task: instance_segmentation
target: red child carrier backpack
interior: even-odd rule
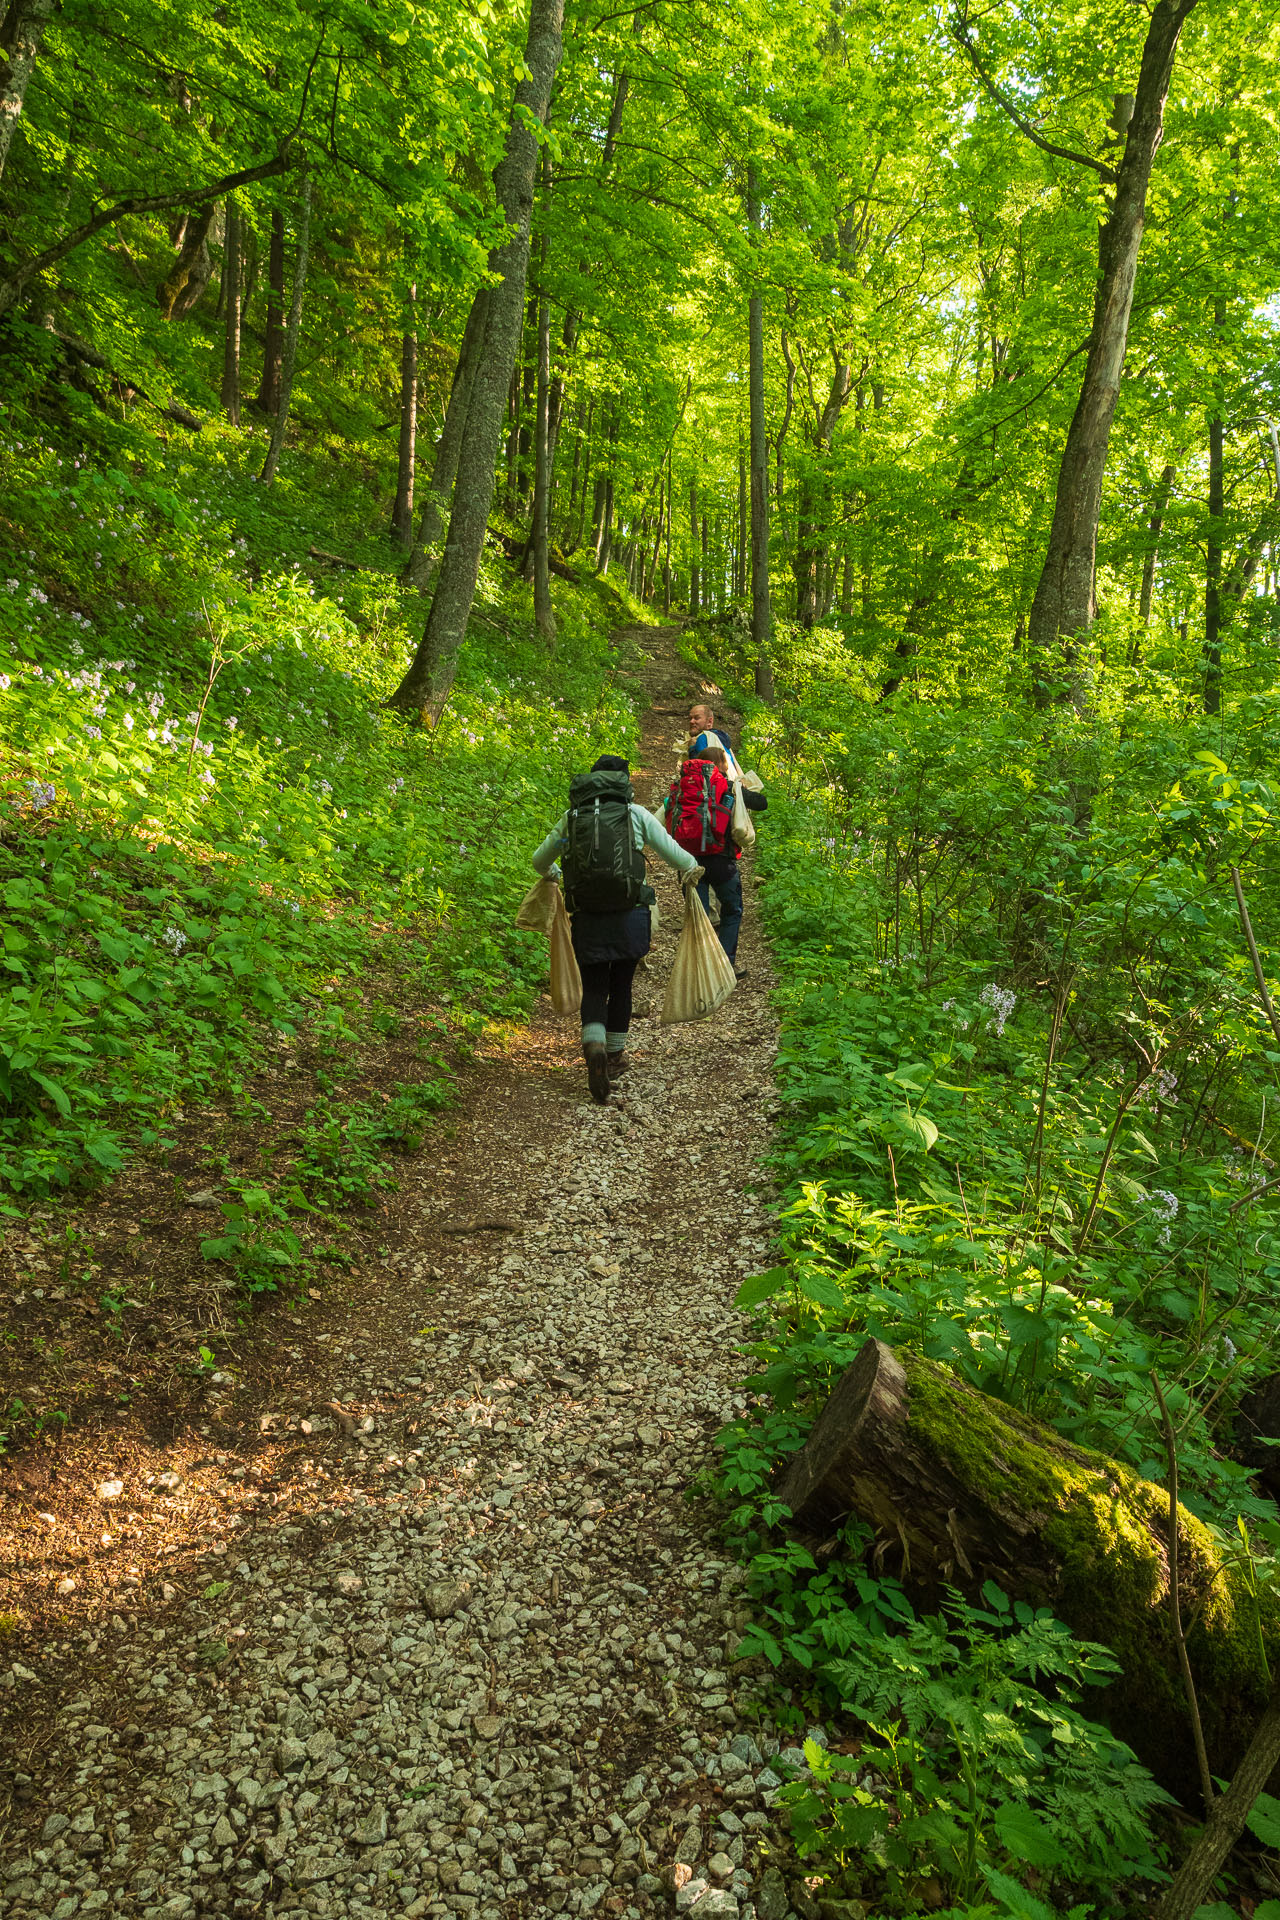
[[[731,844],[729,838],[733,813],[733,793],[729,781],[711,761],[685,760],[670,788],[664,804],[667,830],[678,845],[695,856],[724,853]]]

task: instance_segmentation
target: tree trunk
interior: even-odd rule
[[[425,592],[434,569],[435,553],[446,526],[443,513],[452,493],[471,388],[483,341],[487,290],[481,287],[474,296],[456,362],[443,424],[436,450],[431,483],[422,507],[416,539],[402,574],[403,583],[416,592]]]
[[[519,348],[538,148],[524,116],[545,122],[551,89],[561,59],[564,0],[531,0],[524,76],[517,88],[504,154],[494,173],[495,192],[509,236],[491,252],[488,265],[495,282],[489,290],[483,337],[467,410],[448,532],[425,630],[412,663],[390,703],[407,711],[422,709],[432,722],[439,718],[452,683],[473,600],[491,503],[506,397]]]
[[[260,478],[263,485],[269,486],[274,483],[287,427],[300,333],[303,302],[308,264],[312,189],[310,176],[304,172],[300,184],[298,236],[290,310],[283,345],[278,403],[269,446]]]
[[[0,175],[2,179],[10,149],[23,109],[26,91],[40,53],[44,32],[55,11],[56,0],[13,0],[0,31]]]
[[[1166,463],[1157,485],[1148,526],[1149,541],[1144,560],[1138,608],[1140,622],[1144,628],[1150,625],[1155,573],[1164,518],[1176,473],[1175,463]],[[1136,644],[1129,664],[1137,665],[1137,648]]]
[[[691,617],[696,618],[700,612],[700,570],[698,550],[699,523],[698,517],[696,477],[690,480],[689,504],[690,508],[690,531],[691,547],[689,608]]]
[[[1221,697],[1221,637],[1222,615],[1221,598],[1224,428],[1221,399],[1217,396],[1208,423],[1209,457],[1208,482],[1208,524],[1206,558],[1203,710],[1209,716],[1219,713]],[[1225,324],[1225,301],[1220,298],[1215,301],[1214,327],[1219,337]]]
[[[193,309],[206,288],[213,270],[207,242],[217,209],[216,202],[209,202],[193,217],[188,218],[178,252],[168,272],[158,288],[156,297],[163,316],[167,321],[182,318]]]
[[[550,465],[551,454],[549,428],[550,371],[550,309],[545,297],[540,297],[537,310],[538,360],[535,436],[535,477],[532,524],[534,606],[535,626],[550,650],[554,644],[556,627],[549,586],[549,527]]]
[[[1203,1903],[1207,1902],[1214,1882],[1232,1847],[1242,1834],[1252,1808],[1280,1763],[1280,1681],[1278,1680],[1252,1740],[1228,1787],[1215,1801],[1205,1825],[1182,1866],[1163,1895],[1154,1912],[1154,1920],[1192,1920]]]
[[[1163,114],[1181,30],[1197,0],[1158,0],[1151,12],[1123,154],[1115,178],[1113,204],[1101,235],[1099,273],[1085,374],[1061,461],[1048,546],[1029,621],[1029,638],[1036,664],[1035,702],[1042,709],[1052,699],[1050,654],[1061,642],[1074,700],[1084,705],[1084,688],[1076,667],[1076,638],[1089,630],[1095,614],[1095,559],[1103,474],[1124,361],[1150,173],[1163,133]]]
[[[738,453],[738,481],[737,542],[734,573],[734,597],[744,597],[747,589],[748,571],[749,514],[748,505],[748,463],[747,454],[740,431]]]
[[[577,552],[581,546],[585,531],[587,494],[592,478],[592,444],[594,401],[593,395],[585,404],[578,404],[569,504],[565,520],[565,557]]]
[[[816,622],[818,614],[818,573],[820,518],[821,507],[817,480],[807,468],[801,472],[798,483],[796,549],[793,569],[796,589],[796,617],[802,628],[811,628]]]
[[[283,342],[284,277],[285,271],[284,246],[284,217],[282,209],[277,208],[272,210],[268,262],[268,299],[261,378],[255,404],[258,409],[272,416],[276,414],[279,404]]]
[[[234,426],[239,426],[241,321],[242,313],[241,282],[241,218],[234,200],[228,200],[226,214],[226,237],[224,261],[224,348],[220,400],[229,422]]]
[[[780,1487],[779,1497],[805,1529],[828,1536],[852,1513],[879,1529],[888,1565],[900,1552],[903,1582],[928,1605],[942,1600],[949,1584],[975,1595],[989,1579],[1012,1598],[1050,1607],[1079,1637],[1109,1644],[1124,1669],[1105,1694],[1107,1718],[1172,1790],[1197,1791],[1197,1774],[1168,1603],[1168,1491],[1096,1453],[1075,1447],[1049,1429],[956,1379],[935,1363],[870,1339],[845,1372]],[[1244,1573],[1222,1552],[1206,1526],[1179,1507],[1178,1554],[1184,1617],[1212,1767],[1220,1774],[1237,1761],[1267,1699],[1268,1683],[1259,1645],[1280,1629],[1280,1597],[1264,1589],[1255,1601]]]
[[[775,703],[770,657],[772,638],[772,619],[769,576],[769,499],[768,446],[765,428],[763,310],[762,296],[754,291],[748,301],[751,556],[750,561],[752,617],[751,622],[755,691],[769,706]],[[753,163],[748,165],[747,203],[748,223],[753,244],[758,246],[761,221],[757,179]]]
[[[418,396],[418,345],[416,331],[411,322],[402,337],[402,352],[397,485],[391,520],[392,536],[407,549],[413,546],[413,529],[416,431]],[[417,288],[411,286],[409,291],[410,319]]]

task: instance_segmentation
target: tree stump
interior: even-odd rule
[[[949,1585],[973,1595],[988,1578],[1013,1598],[1050,1607],[1078,1636],[1108,1645],[1123,1665],[1123,1675],[1097,1697],[1099,1711],[1171,1789],[1195,1794],[1194,1758],[1170,1615],[1167,1550],[1168,1492],[1107,1457],[1074,1444],[916,1355],[869,1340],[842,1377],[780,1487],[780,1497],[807,1531],[828,1533],[854,1515],[878,1529],[885,1559],[915,1596],[935,1605]],[[1180,1506],[1178,1540],[1183,1617],[1212,1770],[1226,1775],[1240,1757],[1265,1706],[1268,1690],[1262,1647],[1280,1661],[1280,1601],[1265,1589],[1256,1601],[1238,1569],[1225,1561],[1207,1527]]]

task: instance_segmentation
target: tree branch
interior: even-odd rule
[[[947,23],[949,31],[964,51],[983,89],[1018,130],[1044,152],[1091,169],[1107,184],[1114,184],[1117,177],[1115,170],[1092,156],[1062,147],[1044,138],[1020,113],[987,72],[968,33],[966,16],[957,11]]]
[[[287,172],[297,163],[294,152],[286,146],[271,160],[254,167],[239,170],[205,186],[185,187],[162,194],[126,198],[103,209],[52,245],[22,263],[0,281],[0,316],[12,309],[31,280],[102,231],[127,216],[166,211],[178,206],[189,208],[217,199],[246,185]]]

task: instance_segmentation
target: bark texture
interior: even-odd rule
[[[175,259],[157,291],[157,301],[165,320],[182,319],[192,311],[205,291],[212,273],[212,262],[207,242],[216,213],[216,203],[210,203],[184,223],[183,236]]]
[[[907,1587],[933,1602],[949,1584],[973,1593],[989,1578],[1012,1597],[1048,1606],[1080,1636],[1112,1647],[1124,1671],[1101,1699],[1115,1728],[1173,1790],[1196,1791],[1196,1768],[1169,1609],[1167,1491],[1104,1456],[1070,1444],[1048,1429],[953,1378],[938,1365],[871,1339],[845,1372],[779,1491],[801,1525],[827,1534],[853,1514],[879,1529],[890,1565],[898,1553]],[[1261,1648],[1280,1648],[1280,1598],[1263,1592],[1256,1600],[1200,1521],[1179,1507],[1178,1544],[1188,1648],[1200,1695],[1209,1758],[1217,1774],[1237,1761],[1265,1706],[1268,1688]]]
[[[460,347],[433,467],[431,483],[423,503],[416,539],[402,576],[406,585],[422,593],[429,586],[439,543],[447,527],[444,512],[450,501],[456,476],[460,448],[473,379],[484,336],[487,289],[481,288],[474,297]]]
[[[278,410],[284,335],[284,212],[278,208],[272,210],[268,260],[268,297],[261,378],[255,404],[263,412],[273,416]]]
[[[55,10],[56,0],[15,0],[4,20],[0,52],[0,175],[2,179],[13,139],[22,114],[26,91],[38,60],[45,30]]]
[[[518,86],[504,154],[494,174],[495,191],[509,237],[490,253],[489,267],[497,282],[489,290],[483,339],[463,431],[450,524],[426,627],[415,657],[390,703],[405,710],[422,710],[433,723],[439,717],[451,686],[474,595],[491,502],[508,389],[520,341],[538,148],[523,115],[545,122],[553,82],[561,59],[564,0],[532,0],[525,54],[525,76]]]
[[[416,333],[410,325],[403,335],[398,453],[397,486],[392,515],[392,535],[407,549],[413,540],[414,489],[418,384]]]
[[[269,447],[261,476],[262,483],[269,486],[274,483],[287,426],[299,339],[308,264],[312,190],[310,177],[304,173],[300,186],[298,237],[290,310],[283,347],[279,399]]]
[[[1037,706],[1048,705],[1059,657],[1077,704],[1084,704],[1085,690],[1077,666],[1076,640],[1091,627],[1095,614],[1095,561],[1102,481],[1125,355],[1150,174],[1163,132],[1163,116],[1180,33],[1197,0],[1160,0],[1152,9],[1123,154],[1115,174],[1112,205],[1100,237],[1100,267],[1085,374],[1061,461],[1046,557],[1030,613],[1028,633],[1035,663]]]

